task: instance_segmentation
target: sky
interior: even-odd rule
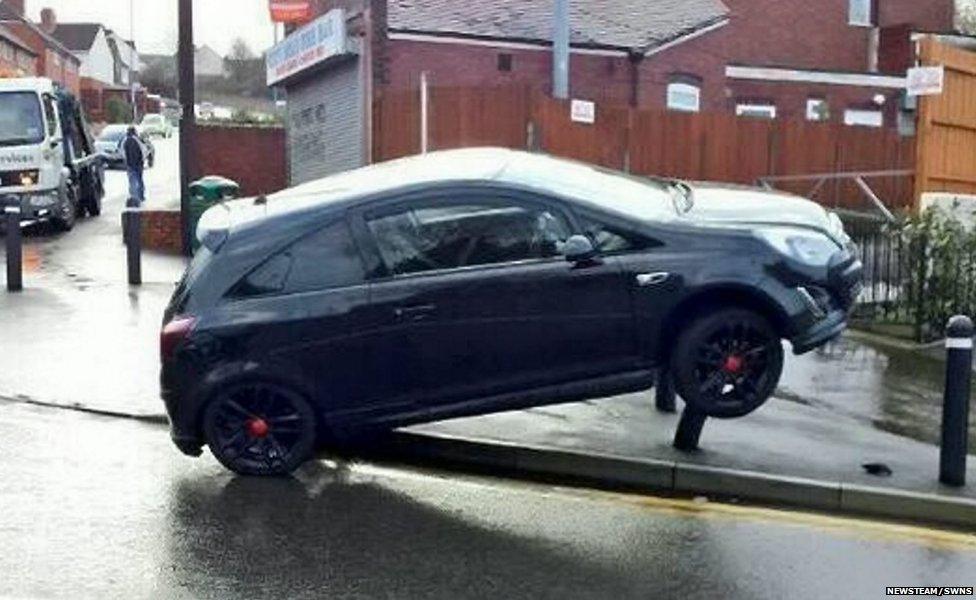
[[[258,55],[273,44],[274,34],[269,15],[268,0],[193,0],[195,41],[197,45],[208,44],[224,56],[237,36],[243,37]],[[26,10],[32,19],[38,22],[41,9],[47,7],[54,9],[60,22],[99,22],[128,38],[130,30],[130,0],[26,0]],[[177,41],[177,0],[131,0],[134,10],[134,35],[140,53],[175,53]]]

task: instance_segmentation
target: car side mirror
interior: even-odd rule
[[[578,234],[570,237],[563,245],[562,252],[568,262],[578,265],[592,262],[596,260],[598,256],[597,251],[592,242],[587,236]]]

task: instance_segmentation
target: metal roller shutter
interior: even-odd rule
[[[364,164],[364,133],[363,92],[360,84],[359,59],[344,62],[317,73],[288,88],[290,126],[288,132],[291,183],[295,185],[339,172],[359,167]]]

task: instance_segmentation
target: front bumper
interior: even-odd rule
[[[21,221],[34,221],[46,219],[56,214],[59,207],[60,199],[58,188],[43,190],[22,190],[14,192],[6,192],[0,191],[0,197],[6,198],[12,196],[20,199]]]
[[[847,327],[848,312],[840,310],[835,310],[800,334],[791,339],[794,354],[801,355],[809,352],[839,337]]]
[[[797,295],[803,298],[804,303],[808,305],[802,316],[797,322],[798,326],[790,338],[794,353],[800,355],[811,351],[840,336],[847,326],[848,319],[863,289],[863,265],[850,251],[845,251],[835,256],[830,264],[826,281],[820,282],[797,288]]]

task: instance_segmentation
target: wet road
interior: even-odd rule
[[[612,598],[880,598],[888,585],[976,585],[976,537],[957,533],[725,505],[581,491],[362,464],[310,463],[293,480],[238,479],[221,470],[212,458],[184,459],[170,445],[163,427],[63,411],[0,403],[0,516],[0,596],[71,598]]]

